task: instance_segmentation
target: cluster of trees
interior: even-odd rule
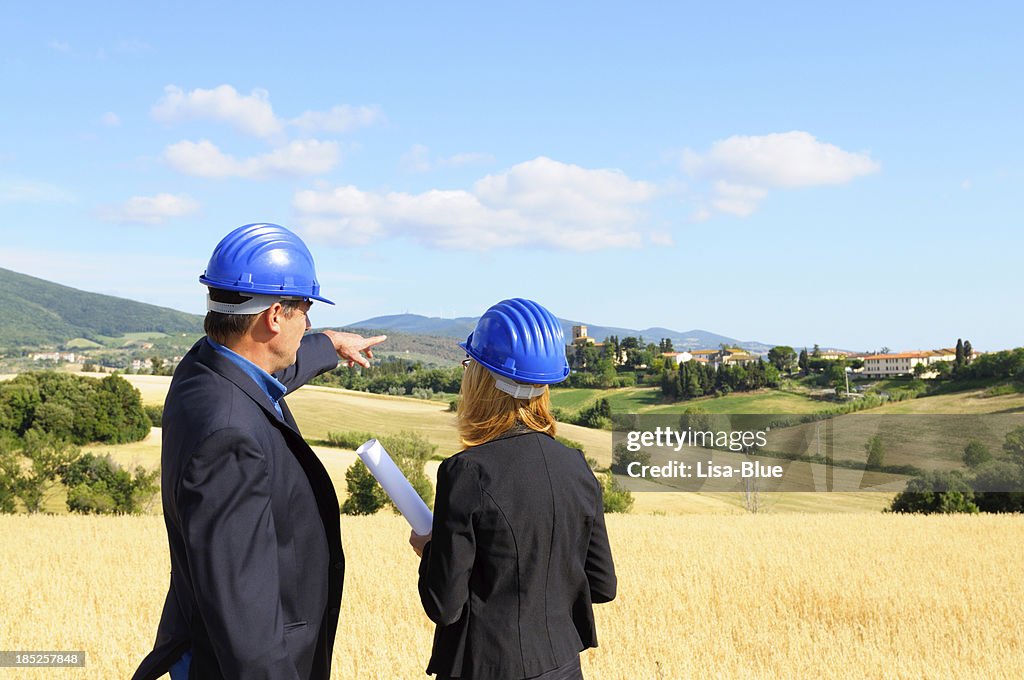
[[[663,352],[674,351],[671,339],[664,338],[657,344],[644,342],[643,337],[628,336],[621,339],[617,336],[610,336],[599,346],[583,343],[567,348],[567,358],[573,371],[566,382],[559,384],[566,387],[602,388],[602,389],[633,386],[645,375],[658,375],[664,366]]]
[[[552,409],[552,414],[557,421],[570,424],[597,429],[612,429],[612,413],[610,404],[606,398],[600,398],[591,405],[575,414],[558,408]],[[570,448],[582,448],[577,445]]]
[[[124,469],[108,455],[100,456],[85,454],[63,467],[60,474],[63,483],[67,489],[67,507],[70,512],[85,514],[136,514],[146,508],[158,490],[159,470],[148,471],[140,466],[135,469],[134,474]]]
[[[42,371],[21,374],[0,385],[0,430],[21,437],[33,429],[79,445],[92,442],[117,444],[140,440],[149,433],[150,421],[143,408],[139,392],[120,376],[112,375],[99,379],[64,373]]]
[[[37,429],[30,429],[20,438],[8,433],[0,437],[0,513],[15,513],[21,507],[27,514],[42,512],[62,486],[66,491],[66,507],[71,512],[85,514],[132,514],[140,512],[151,502],[158,488],[158,471],[148,471],[140,466],[132,473],[124,469],[109,456],[82,455],[79,448],[68,441]]]
[[[968,443],[963,452],[963,459],[969,471],[928,472],[909,481],[906,489],[895,497],[889,511],[902,513],[1007,512],[1024,512],[1024,427],[1019,427],[1007,433],[1003,445],[1004,457],[996,459],[982,443],[975,441]]]
[[[422,398],[429,398],[436,394],[449,393],[458,393],[461,385],[463,369],[459,367],[447,368],[436,368],[427,366],[422,362],[396,358],[387,358],[367,368],[350,369],[345,366],[341,366],[314,379],[311,384],[330,386],[381,394],[410,395]]]
[[[0,512],[15,512],[20,506],[29,513],[39,512],[62,485],[67,488],[67,507],[72,512],[136,513],[156,490],[156,473],[139,468],[133,475],[123,470],[112,459],[81,455],[79,445],[90,443],[125,443],[141,439],[149,433],[150,420],[143,408],[139,392],[120,376],[112,375],[100,379],[55,372],[35,372],[22,374],[0,385]]]
[[[980,380],[996,378],[1013,380],[1024,383],[1024,346],[1013,349],[979,355],[965,362],[959,366],[955,363],[940,372],[940,376],[944,373],[948,373],[953,382]],[[964,347],[969,348],[968,341]]]
[[[723,395],[738,391],[748,391],[778,386],[780,378],[780,369],[773,363],[759,359],[748,363],[712,365],[691,361],[680,364],[676,370],[666,369],[662,371],[661,390],[664,397],[673,401],[685,400],[708,395]]]

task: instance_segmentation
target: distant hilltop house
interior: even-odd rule
[[[956,361],[956,348],[942,348],[944,349],[905,352],[892,354],[882,354],[866,355],[862,357],[864,362],[862,373],[866,378],[881,378],[913,374],[915,366],[921,364],[926,367],[941,361]],[[927,371],[920,377],[931,378],[938,374],[934,371]]]
[[[76,359],[76,354],[72,352],[56,352],[41,352],[29,354],[29,358],[33,361],[48,361],[74,363]]]
[[[574,349],[584,345],[588,345],[596,348],[601,351],[602,355],[607,354],[606,343],[602,342],[598,342],[592,337],[588,336],[588,327],[585,325],[576,325],[572,327],[573,338],[571,347]],[[615,365],[622,365],[626,360],[627,357],[625,349],[620,349],[618,356],[613,358]]]
[[[583,344],[587,344],[602,347],[604,343],[597,343],[594,338],[588,336],[588,327],[585,325],[574,325],[572,329],[573,336],[572,343],[574,346]]]

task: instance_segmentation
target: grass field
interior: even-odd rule
[[[445,403],[312,386],[306,386],[287,398],[304,435],[311,440],[324,440],[330,431],[359,430],[381,435],[410,430],[419,432],[439,446],[438,452],[445,456],[460,450],[452,414]],[[874,421],[864,415],[904,411],[895,407],[916,406],[919,413],[951,412],[1006,411],[1024,407],[1024,393],[982,398],[983,390],[912,400],[840,418],[837,422],[865,423],[852,428],[837,427],[836,457],[857,460],[864,457],[863,443],[872,433],[867,431]],[[893,494],[876,492],[845,494],[769,494],[766,498],[767,509],[776,512],[876,512],[888,506]],[[705,494],[663,492],[635,494],[634,512],[676,514],[737,511],[742,507],[741,499],[729,494]],[[709,412],[801,413],[801,405],[814,404],[812,400],[786,392],[765,392],[698,401]],[[908,445],[893,449],[886,459],[887,465],[910,464],[943,469],[957,466],[961,448],[928,448],[942,433],[926,432]],[[611,432],[560,424],[558,434],[583,443],[586,453],[605,467],[611,464]],[[152,435],[147,441],[110,447],[86,447],[98,453],[110,452],[116,460],[133,468],[138,463],[155,469],[159,460],[159,440]],[[129,375],[124,377],[140,390],[145,403],[162,403],[170,378],[161,376]],[[317,446],[317,451],[335,482],[340,496],[344,497],[344,468],[354,459],[338,450]],[[789,434],[806,448],[809,434],[794,431]],[[59,512],[63,505],[62,497],[56,497],[47,507]],[[621,393],[632,392],[644,400],[644,388],[628,388]],[[580,390],[591,400],[601,391]],[[994,452],[1000,448],[997,438],[988,443]],[[776,441],[783,439],[781,430],[773,435]],[[645,413],[663,413],[656,406]]]
[[[571,411],[579,411],[593,404],[600,398],[606,398],[614,413],[629,414],[679,414],[690,408],[699,408],[709,413],[792,414],[815,413],[830,405],[801,394],[771,390],[697,399],[666,404],[662,403],[660,387],[634,387],[617,389],[573,388],[556,389],[552,391],[552,402],[554,406]]]
[[[386,435],[407,430],[419,431],[439,446],[441,456],[461,450],[455,433],[454,420],[445,403],[311,386],[306,386],[287,398],[303,432],[311,441],[324,440],[330,431],[357,430]],[[853,418],[880,413],[1024,413],[1024,394],[1018,393],[986,397],[984,388],[973,391],[909,400],[838,419]],[[763,506],[768,512],[878,512],[889,506],[893,493],[785,493],[766,494]],[[668,492],[635,493],[634,513],[672,515],[741,512],[744,503],[737,494],[720,493]],[[764,392],[693,401],[709,412],[802,413],[818,402],[787,392]],[[155,469],[159,463],[159,435],[155,431],[146,441],[114,446],[87,446],[84,450],[100,454],[109,453],[119,462],[132,469],[136,464]],[[586,454],[607,467],[611,461],[611,432],[560,424],[558,434],[583,443]],[[894,449],[885,462],[890,465],[909,463],[928,468],[949,468],[957,466],[960,449],[950,448],[926,452],[932,461],[922,465],[914,446],[901,452]],[[126,379],[139,389],[146,404],[162,404],[171,378],[162,376],[126,375]],[[344,470],[354,459],[351,453],[322,446],[314,446],[344,498]],[[849,446],[837,438],[838,457],[856,460],[864,455],[860,430],[853,428]],[[554,402],[569,397],[579,403],[593,402],[603,390],[555,390]],[[652,388],[628,388],[615,391],[624,399],[643,403],[651,398]],[[57,488],[45,507],[52,512],[64,512],[64,494]],[[640,412],[664,413],[659,405]],[[989,442],[992,451],[999,451],[999,442],[995,439]],[[794,435],[807,448],[807,434]],[[432,476],[437,464],[431,463],[427,470]],[[681,409],[682,403],[669,406]]]
[[[1024,575],[1019,568],[1024,521],[1020,516],[718,516],[710,517],[607,517],[619,581],[617,600],[594,608],[601,647],[583,653],[584,673],[589,680],[711,678],[1018,678],[1024,674],[1024,624],[1018,606],[1024,595]],[[0,639],[6,649],[86,650],[85,669],[0,670],[0,678],[110,679],[128,677],[152,644],[167,584],[168,562],[164,528],[160,517],[1,516],[0,532],[9,548],[0,553]],[[399,517],[382,515],[341,519],[348,568],[332,673],[337,679],[422,679],[430,648],[432,627],[420,608],[415,586],[417,560],[407,545],[408,527]]]

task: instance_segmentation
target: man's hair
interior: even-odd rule
[[[518,423],[533,430],[555,436],[556,422],[550,411],[549,389],[530,399],[517,399],[497,389],[493,375],[476,361],[471,361],[464,374],[460,392],[461,398],[458,406],[457,421],[460,439],[464,447],[477,446],[493,439]]]
[[[244,334],[250,329],[261,312],[253,314],[228,314],[212,311],[208,311],[204,320],[204,331],[209,338],[222,345],[228,344]],[[213,288],[209,288],[210,298],[216,302],[232,304],[239,304],[251,298],[237,292]],[[284,299],[280,301],[285,310],[285,314],[289,319],[303,300]]]

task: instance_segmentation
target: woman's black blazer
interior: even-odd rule
[[[419,570],[419,593],[427,615],[437,624],[428,673],[475,679],[528,678],[567,663],[583,649],[598,646],[592,604],[613,600],[616,590],[616,578],[604,520],[601,487],[580,452],[563,446],[548,435],[527,430],[524,434],[502,438],[466,450],[445,460],[439,468],[431,541],[425,546]]]

